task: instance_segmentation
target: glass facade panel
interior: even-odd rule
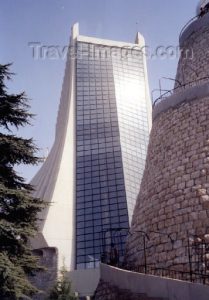
[[[112,59],[104,58],[105,54],[110,48],[105,46],[101,53],[100,48],[95,47],[98,52],[96,57],[91,54],[91,45],[86,43],[77,42],[77,47],[76,86],[76,154],[76,265],[77,269],[98,267],[98,263],[104,250],[102,243],[106,233],[112,230],[126,226],[128,229],[128,215],[122,157],[118,119],[113,72]],[[120,251],[124,250],[125,233],[123,233],[122,239],[118,240],[117,245]],[[110,247],[111,241],[111,237],[108,241]]]
[[[145,167],[146,151],[148,144],[149,132],[148,119],[147,102],[145,80],[145,68],[144,68],[142,52],[140,50],[136,50],[126,49],[126,59],[121,59],[120,57],[113,58],[113,72],[115,87],[115,91],[118,115],[118,122],[120,133],[120,142],[122,154],[123,166],[127,203],[128,205],[129,221],[131,221],[136,200],[137,195],[139,190],[144,168]]]
[[[76,269],[96,268],[104,251],[108,250],[113,240],[120,253],[124,252],[126,235],[132,216],[144,169],[149,133],[145,72],[142,52],[138,49],[134,50],[127,48],[123,49],[119,47],[106,46],[77,41],[76,78]],[[121,229],[118,233],[116,229]]]

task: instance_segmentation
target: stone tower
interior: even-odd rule
[[[153,108],[153,123],[147,157],[145,170],[133,217],[131,231],[127,244],[127,261],[136,266],[144,264],[144,259],[141,244],[141,237],[146,234],[147,254],[147,264],[155,268],[166,268],[170,267],[180,270],[188,270],[188,259],[187,250],[188,236],[193,236],[200,240],[208,240],[209,228],[209,15],[207,5],[199,10],[197,18],[184,28],[180,36],[181,55],[178,66],[175,88],[170,96],[158,99]]]

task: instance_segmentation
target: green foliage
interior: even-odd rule
[[[67,277],[67,273],[64,269],[61,271],[61,275],[60,277],[55,284],[51,291],[49,297],[45,300],[74,300],[79,299],[72,293],[71,288],[71,283],[69,279]]]
[[[21,164],[37,164],[39,160],[35,155],[37,150],[32,139],[24,139],[13,134],[14,129],[17,130],[21,127],[30,124],[30,120],[32,116],[28,111],[29,107],[27,98],[24,93],[16,94],[8,94],[5,81],[10,80],[11,74],[9,71],[10,65],[0,65],[0,165],[0,299],[30,299],[30,296],[34,294],[36,290],[31,284],[28,279],[28,275],[32,276],[41,269],[38,265],[38,260],[32,254],[29,244],[29,238],[34,236],[37,231],[37,215],[44,207],[43,201],[30,196],[33,190],[31,184],[26,184],[23,178],[16,173],[14,166]]]

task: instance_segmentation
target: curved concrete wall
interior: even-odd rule
[[[95,300],[111,299],[109,300],[118,299],[145,299],[149,300],[154,299],[158,300],[162,299],[177,300],[207,300],[209,297],[209,287],[197,284],[164,278],[121,270],[116,268],[101,264],[101,282],[98,290],[103,288],[105,285],[106,289],[102,291],[104,295],[106,294],[107,296],[96,296]],[[112,298],[110,293],[111,287],[116,288],[122,291],[128,291],[130,292],[127,297],[118,298],[113,296]]]
[[[55,141],[53,146],[47,159],[40,170],[36,175],[31,182],[35,190],[33,196],[43,198],[49,205],[42,212],[39,216],[40,220],[39,229],[39,234],[35,239],[31,241],[32,247],[35,249],[46,247],[57,247],[58,251],[58,271],[64,265],[68,271],[74,269],[74,260],[75,236],[74,232],[75,228],[74,222],[75,214],[75,199],[74,195],[75,175],[74,167],[75,157],[75,71],[75,60],[69,54],[66,66],[59,109],[57,121]],[[74,46],[78,33],[78,26],[76,25],[72,28],[71,46]]]

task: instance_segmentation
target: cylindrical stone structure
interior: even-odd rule
[[[153,108],[153,126],[151,131],[145,170],[133,217],[131,229],[127,242],[127,250],[126,263],[138,266],[146,264],[155,268],[171,268],[176,270],[189,271],[188,250],[188,236],[194,236],[198,239],[208,241],[209,227],[209,77],[209,12],[203,16],[198,18],[185,29],[180,38],[180,45],[182,52],[176,78],[183,86],[176,89],[172,95],[166,98],[162,98]],[[193,57],[184,57],[188,48]]]
[[[198,18],[194,21],[187,27],[181,32],[179,40],[181,57],[180,58],[178,66],[176,78],[178,81],[176,84],[176,88],[180,84],[184,85],[190,83],[194,85],[196,80],[200,80],[206,77],[209,77],[209,14],[207,13],[203,16]]]

